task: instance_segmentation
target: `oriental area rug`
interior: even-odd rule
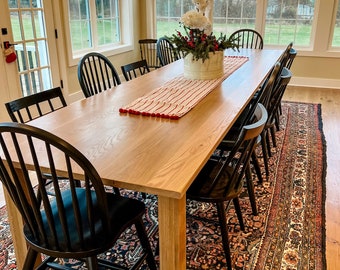
[[[240,230],[237,218],[232,204],[228,207],[227,218],[232,258],[234,269],[249,269],[253,270],[272,269],[302,269],[315,270],[326,269],[325,252],[325,197],[326,147],[322,129],[321,110],[321,104],[283,102],[280,120],[280,130],[276,132],[277,146],[271,147],[272,155],[269,161],[270,174],[267,179],[263,172],[264,181],[261,185],[255,179],[255,186],[258,210],[258,216],[253,216],[247,194],[242,195],[240,200],[245,226],[245,231]],[[187,201],[187,269],[226,269],[225,261],[216,209],[213,205],[191,201]],[[133,241],[134,227],[123,234],[115,247],[102,256],[126,265],[131,264],[141,252],[139,244]],[[0,209],[0,269],[16,269],[14,254],[5,207]],[[145,222],[156,257],[158,263],[157,197],[149,195],[145,198],[139,193],[123,190],[124,195],[133,197],[144,201],[147,207]],[[75,269],[86,269],[81,264],[75,261],[62,261]]]

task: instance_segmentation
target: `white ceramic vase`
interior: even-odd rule
[[[184,77],[188,79],[209,80],[215,79],[223,76],[224,70],[224,51],[218,51],[214,53],[212,52],[209,53],[209,58],[203,62],[202,59],[197,60],[193,60],[193,54],[188,54],[184,59]]]

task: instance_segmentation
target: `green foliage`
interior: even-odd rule
[[[218,38],[212,33],[208,36],[203,30],[195,29],[191,29],[183,25],[184,31],[185,29],[185,34],[183,34],[179,31],[177,31],[177,34],[174,34],[169,38],[179,52],[184,56],[185,56],[191,53],[193,55],[193,59],[196,60],[202,59],[204,63],[204,61],[209,58],[209,52],[222,51],[229,48],[238,49],[237,43],[235,39],[227,38],[222,32]]]

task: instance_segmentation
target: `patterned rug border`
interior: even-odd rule
[[[325,136],[323,129],[322,108],[322,105],[319,103],[299,102],[295,101],[287,101],[283,100],[282,103],[286,103],[286,104],[290,103],[295,104],[309,104],[313,105],[317,107],[317,115],[316,115],[318,123],[318,128],[320,133],[320,137],[322,145],[323,166],[322,173],[322,180],[321,178],[322,184],[322,214],[321,218],[322,218],[321,224],[322,228],[322,257],[323,269],[325,270],[327,269],[326,248],[326,196],[327,198],[326,192],[327,188],[326,188],[327,166],[327,144]]]

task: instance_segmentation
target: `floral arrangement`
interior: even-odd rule
[[[228,48],[238,49],[236,39],[232,39],[228,38],[222,32],[218,38],[212,32],[212,26],[208,18],[201,12],[195,10],[191,10],[184,14],[181,19],[180,24],[184,27],[185,34],[177,30],[177,34],[173,34],[170,39],[177,49],[184,57],[191,53],[193,56],[193,60],[197,60],[202,59],[203,62],[209,58],[209,52],[223,51]]]

